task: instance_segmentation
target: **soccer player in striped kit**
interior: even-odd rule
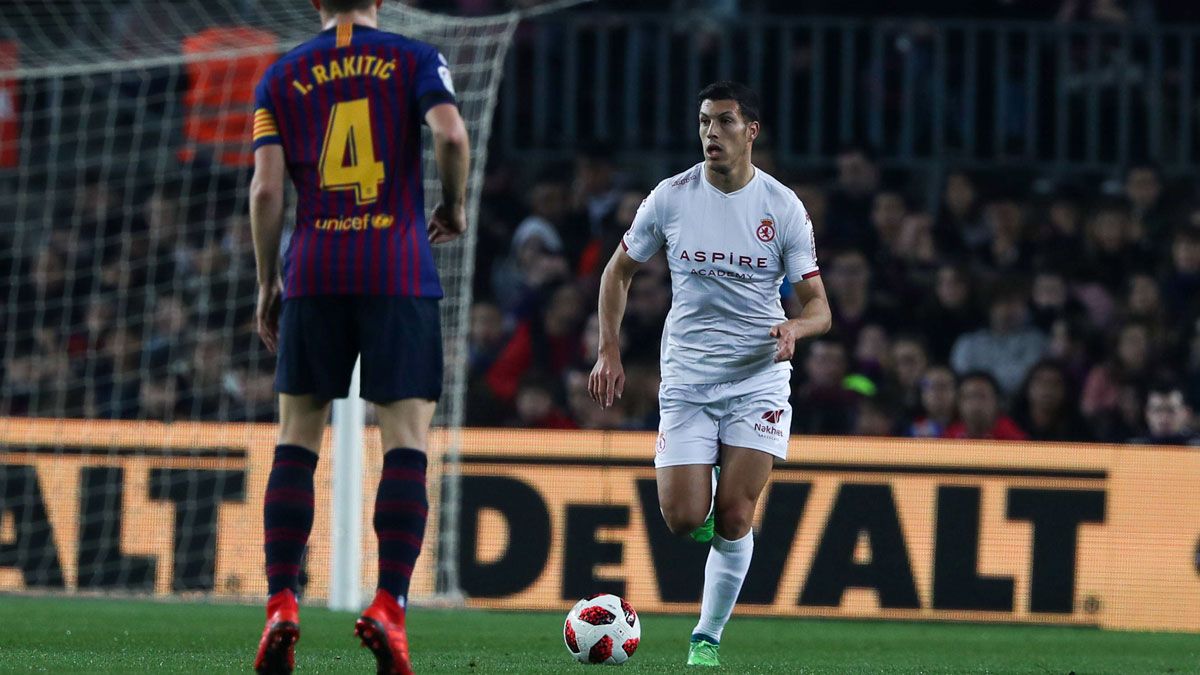
[[[795,193],[751,163],[752,146],[760,130],[758,96],[745,85],[728,81],[712,83],[698,94],[698,129],[705,160],[660,183],[645,200],[603,273],[599,299],[599,356],[588,383],[591,396],[606,408],[623,392],[624,376],[619,347],[619,331],[630,283],[637,268],[659,250],[665,250],[671,274],[672,302],[662,337],[659,433],[655,456],[659,504],[670,531],[712,543],[704,578],[700,619],[691,636],[687,665],[719,666],[719,644],[749,567],[754,545],[751,524],[759,498],[775,462],[786,458],[790,428],[790,366],[797,341],[828,332],[832,317],[818,269],[812,223]],[[798,317],[788,320],[781,305],[780,287],[786,278],[804,307]],[[714,494],[711,480],[715,466],[720,470]]]
[[[259,286],[257,314],[260,337],[277,355],[276,387],[280,402],[280,432],[265,497],[264,532],[269,595],[266,624],[254,664],[258,673],[291,673],[294,667],[294,645],[299,637],[298,591],[301,561],[313,521],[313,474],[332,399],[346,397],[356,359],[362,358],[361,396],[376,405],[384,451],[383,469],[375,504],[374,527],[379,539],[378,594],[356,623],[356,635],[376,655],[380,673],[411,673],[405,629],[405,609],[410,577],[422,544],[427,511],[425,447],[429,425],[442,389],[442,349],[438,303],[443,294],[430,246],[455,238],[466,229],[465,192],[469,160],[468,140],[445,58],[431,45],[377,29],[378,0],[313,0],[324,30],[272,64],[257,87],[254,126],[255,171],[251,187],[251,216]],[[431,128],[443,197],[426,222],[422,187],[421,122]],[[278,268],[283,225],[285,175],[291,177],[297,192],[295,229]]]

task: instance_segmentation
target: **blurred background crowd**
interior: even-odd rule
[[[1179,113],[1179,128],[1191,127],[1198,112],[1180,69],[1161,98],[1151,97],[1147,51],[1058,43],[1070,78],[1048,69],[1055,47],[1030,38],[1017,52],[1035,59],[1006,68],[1000,41],[980,40],[980,72],[1005,73],[994,89],[981,77],[980,93],[997,112],[970,132],[966,121],[951,121],[945,134],[961,148],[982,146],[994,126],[1001,160],[1030,147],[1030,168],[916,155],[934,148],[936,128],[894,65],[922,69],[939,58],[928,29],[907,28],[868,49],[869,22],[848,30],[847,61],[780,40],[766,45],[770,56],[789,50],[797,90],[816,91],[843,72],[854,89],[831,90],[809,110],[797,104],[794,134],[818,139],[804,153],[769,113],[754,163],[792,187],[813,216],[822,273],[835,317],[831,333],[805,344],[793,362],[794,433],[1190,444],[1200,436],[1200,196],[1194,172],[1134,158],[1119,164],[1100,151],[1086,170],[1061,171],[1043,154],[1057,112],[1049,104],[1025,117],[1029,98],[1059,96],[1064,107],[1086,99],[1097,112],[1086,133],[1150,141],[1154,127],[1138,109],[1119,124],[1111,114],[1127,94]],[[243,194],[247,175],[175,160],[138,182],[103,162],[113,140],[78,122],[80,142],[92,144],[94,165],[72,159],[70,172],[48,159],[44,180],[70,198],[45,206],[47,222],[8,224],[0,209],[0,322],[0,414],[125,419],[273,421],[273,360],[254,334],[255,269]],[[598,347],[595,308],[600,274],[651,185],[701,159],[689,147],[691,111],[669,114],[647,143],[659,109],[638,98],[619,127],[620,143],[603,143],[603,121],[573,107],[541,109],[552,73],[530,60],[566,43],[555,31],[518,31],[482,191],[470,322],[467,424],[570,429],[656,429],[659,341],[672,296],[664,258],[653,258],[634,279],[621,335],[628,385],[617,406],[603,411],[587,398],[586,381]],[[721,20],[767,11],[863,17],[904,13],[941,18],[982,17],[1143,26],[1196,19],[1193,3],[1111,0],[916,2],[883,11],[870,2],[774,2],[767,0],[644,3],[604,0],[586,12],[696,11]],[[174,104],[188,92],[187,74],[179,69],[102,87],[82,78],[65,95],[85,112],[95,88],[140,138],[155,114],[174,139],[185,115]],[[80,15],[91,24],[131,33],[168,3],[135,2],[105,18]],[[580,99],[602,111],[638,89],[615,75],[592,89],[575,83]],[[421,0],[407,3],[460,14],[485,14],[536,1]],[[949,69],[945,110],[967,117],[965,74]],[[888,121],[875,127],[865,102],[843,124],[838,107],[848,98],[885,105]],[[582,72],[629,72],[601,66],[608,54],[596,40],[575,66]],[[537,121],[531,139],[567,138],[567,151],[515,152]],[[0,168],[0,197],[29,201],[30,187]],[[33,110],[52,110],[53,88],[33,81],[25,91]],[[717,49],[685,30],[690,49],[722,66]],[[63,120],[39,113],[29,121],[38,139]],[[887,136],[888,147],[838,142],[848,128],[859,138]],[[889,120],[901,116],[906,91],[916,120],[904,131]],[[622,43],[633,51],[653,44],[647,30]],[[1068,153],[1089,145],[1081,132],[1061,142]],[[260,3],[248,1],[221,4],[241,16]],[[787,287],[780,298],[789,313],[799,310]],[[1192,68],[1182,46],[1166,55]],[[141,106],[125,121],[125,97]],[[792,105],[771,89],[772,104]],[[1026,92],[1025,66],[1036,85]],[[232,196],[198,201],[196,194]]]
[[[949,171],[936,209],[919,208],[906,189],[907,175],[884,176],[866,147],[850,145],[839,153],[832,176],[792,173],[767,161],[755,164],[789,183],[813,216],[822,271],[833,311],[833,331],[806,344],[794,361],[793,400],[795,433],[1086,441],[1187,443],[1195,439],[1193,412],[1200,392],[1200,206],[1190,184],[1168,185],[1154,164],[1133,164],[1118,181],[1076,185]],[[582,152],[571,167],[546,167],[527,184],[517,183],[511,166],[491,170],[481,220],[472,324],[469,424],[558,428],[656,429],[659,341],[671,298],[668,269],[661,253],[644,266],[632,283],[621,339],[628,380],[625,395],[613,409],[601,410],[586,396],[586,380],[597,349],[596,299],[600,274],[647,191],[600,150]],[[786,310],[798,311],[786,287],[781,290]]]

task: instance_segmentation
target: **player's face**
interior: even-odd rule
[[[758,134],[759,126],[758,122],[747,123],[742,117],[737,102],[732,100],[704,100],[699,111],[699,134],[706,162],[712,168],[726,171],[746,159],[750,145]]]

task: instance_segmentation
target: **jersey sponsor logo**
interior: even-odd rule
[[[671,183],[671,187],[680,187],[688,184],[698,178],[699,173],[694,171],[680,177]]]
[[[705,262],[716,263],[723,262],[733,266],[762,269],[768,267],[768,258],[741,255],[731,251],[723,252],[713,252],[700,250],[690,251],[684,249],[680,254],[679,259],[690,262]]]
[[[762,219],[756,231],[758,239],[763,242],[769,242],[773,240],[775,236],[775,228],[773,220],[769,219]]]
[[[786,438],[786,434],[776,426],[782,419],[785,412],[785,409],[768,410],[762,414],[761,419],[767,424],[757,423],[754,424],[755,431],[762,437],[772,437],[778,439]]]
[[[370,227],[376,229],[388,229],[395,223],[395,216],[387,214],[377,214],[373,216],[363,216],[343,218],[323,218],[314,220],[314,228],[318,230],[342,232],[347,231],[363,231]]]

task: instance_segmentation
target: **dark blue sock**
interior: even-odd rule
[[[308,449],[294,445],[277,445],[267,485],[264,502],[264,544],[269,596],[288,588],[298,594],[301,562],[313,523],[314,499],[313,476],[319,456]]]
[[[389,451],[384,455],[383,469],[375,504],[374,526],[379,542],[379,572],[378,587],[387,591],[404,605],[415,562],[420,552],[426,523],[428,504],[426,490],[427,455],[417,449],[397,448]]]

